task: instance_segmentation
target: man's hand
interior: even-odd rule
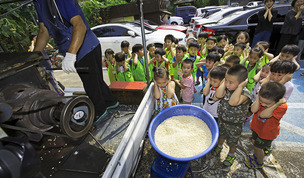
[[[69,53],[67,52],[65,57],[63,61],[62,62],[62,70],[67,73],[70,74],[68,73],[72,72],[76,73],[75,64],[76,58],[76,54]]]

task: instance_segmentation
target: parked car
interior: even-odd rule
[[[263,1],[251,1],[253,2],[248,2],[246,6],[244,6],[245,10],[247,8],[252,8],[261,6],[265,6],[264,5]]]
[[[207,14],[211,14],[207,12],[215,9],[220,9],[221,5],[220,7],[218,6],[206,6],[208,7],[198,8],[196,11],[196,13],[194,17],[192,17],[189,23],[190,27],[193,28],[194,22],[199,19],[206,17],[207,17]]]
[[[189,34],[188,33],[188,27],[183,26],[179,25],[160,25],[160,26],[153,22],[149,20],[144,20],[144,25],[149,27],[152,28],[160,30],[173,30],[182,32],[186,34],[186,38]],[[135,20],[135,21],[132,22],[135,23],[136,23],[140,25],[140,21],[139,20]]]
[[[234,2],[230,4],[231,7],[235,7],[239,6],[239,3],[235,2]]]
[[[228,8],[219,9],[221,10],[217,12],[204,18],[199,19],[195,21],[194,22],[192,30],[193,35],[197,37],[200,31],[200,29],[202,26],[203,25],[211,23],[215,23],[222,19],[223,18],[233,13],[243,9],[243,7],[226,7]]]
[[[202,26],[201,31],[206,31],[213,35],[217,36],[220,35],[224,34],[226,35],[233,40],[235,39],[238,32],[242,31],[246,31],[249,33],[251,41],[253,37],[255,29],[257,25],[258,19],[258,14],[257,16],[258,11],[264,8],[265,7],[257,7],[259,8],[249,9],[245,10],[236,12],[222,19],[216,23],[208,24]],[[288,11],[292,8],[290,4],[276,4],[274,8],[278,10],[278,14],[276,19],[274,23],[274,27],[270,40],[271,47],[270,45],[270,51],[273,51],[276,47],[279,40],[280,34],[280,30],[284,22],[285,15],[286,15]]]
[[[183,6],[179,7],[175,7],[175,16],[181,17],[183,18],[183,22],[188,24],[191,18],[194,17],[195,14],[197,9],[195,6]]]
[[[222,7],[225,7],[223,6],[208,6],[200,8],[199,8],[196,10],[195,17],[205,17],[206,13],[206,11],[213,9],[218,9]]]
[[[191,20],[189,24],[191,27],[192,29],[194,26],[195,21],[205,18],[215,13],[220,11],[221,9],[222,8],[218,8],[216,9],[211,9],[207,10],[202,14],[201,15],[201,16],[196,17],[192,17]]]
[[[184,21],[182,17],[174,16],[169,16],[168,19],[168,24],[175,25],[182,25],[180,26],[184,25]]]
[[[104,52],[107,48],[111,48],[115,52],[121,52],[120,45],[123,40],[127,40],[129,42],[131,47],[136,44],[142,44],[142,38],[140,25],[136,23],[128,22],[122,23],[112,23],[100,25],[91,28],[94,33],[95,33],[101,44],[102,49],[102,53],[104,56]],[[167,34],[171,34],[178,40],[180,44],[186,45],[185,34],[181,32],[173,30],[158,30],[144,25],[145,30],[146,44],[154,43],[158,47],[163,47],[164,39]]]

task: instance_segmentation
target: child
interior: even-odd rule
[[[284,96],[285,99],[288,100],[293,90],[294,86],[292,82],[290,81],[293,76],[292,73],[294,73],[297,67],[296,64],[290,61],[284,60],[280,61],[277,61],[272,64],[270,69],[271,73],[269,77],[270,81],[274,81],[279,82],[285,86],[286,90],[286,92]],[[267,82],[267,77],[265,81],[263,81],[262,85]]]
[[[250,50],[248,58],[245,63],[245,67],[247,68],[248,74],[248,82],[246,86],[247,89],[251,92],[255,84],[254,77],[261,69],[261,63],[259,61],[262,57],[263,55],[263,51],[258,47],[256,47]]]
[[[270,73],[270,64],[268,63],[264,65],[258,74],[255,75],[254,78],[253,78],[256,83],[253,88],[251,93],[252,101],[253,102],[257,99],[258,95],[258,91],[260,90],[261,86],[261,81],[267,77]]]
[[[114,55],[114,51],[111,49],[109,48],[105,50],[105,58],[104,63],[107,68],[108,75],[110,83],[114,82],[115,80],[116,82],[116,76],[115,78],[116,73],[115,64]]]
[[[245,51],[246,45],[243,43],[236,43],[232,49],[228,50],[225,54],[223,58],[225,60],[231,55],[235,55],[239,57],[240,61],[240,64],[244,64],[245,62],[245,58],[246,60],[244,53],[244,49]]]
[[[203,95],[207,96],[205,97],[206,101],[204,103],[203,108],[211,114],[218,123],[218,118],[217,109],[219,102],[219,100],[215,101],[213,99],[214,94],[216,90],[220,85],[221,81],[225,78],[225,73],[226,75],[227,68],[226,68],[222,66],[215,66],[210,72],[210,76],[207,81],[207,82],[203,90]]]
[[[130,43],[127,41],[125,40],[121,42],[121,50],[125,55],[127,60],[128,59],[132,57],[132,56],[130,48]]]
[[[297,69],[296,69],[297,71],[300,67],[300,66],[296,60],[298,54],[300,50],[300,49],[297,45],[291,44],[290,45],[286,45],[282,48],[281,53],[270,61],[272,63],[278,60],[288,60],[293,62],[297,65]]]
[[[270,46],[269,42],[265,41],[261,41],[257,42],[255,47],[260,47],[263,51],[263,60],[262,58],[261,62],[262,68],[265,64],[270,63],[268,62],[274,58],[274,55],[268,52],[269,46]]]
[[[155,53],[155,61],[154,65],[157,67],[163,66],[167,68],[168,71],[169,69],[169,60],[165,57],[165,53],[166,53],[164,49],[162,48],[156,48]]]
[[[164,48],[166,52],[165,56],[169,61],[169,68],[168,68],[170,76],[172,77],[173,73],[172,64],[173,56],[175,56],[175,41],[176,41],[174,36],[170,34],[169,34],[165,36],[164,43]]]
[[[193,69],[191,73],[193,78],[193,81],[195,81],[196,74],[197,72],[197,68],[196,63],[199,62],[200,58],[201,57],[197,55],[199,49],[199,45],[198,42],[197,42],[193,41],[195,42],[190,42],[189,45],[188,49],[187,58],[189,58],[193,63]]]
[[[225,51],[223,50],[224,49],[218,46],[215,46],[209,50],[210,54],[212,52],[216,53],[220,55],[220,58],[222,58],[225,53]]]
[[[181,81],[174,79],[175,82],[181,89],[183,104],[191,104],[192,101],[194,97],[194,87],[193,78],[191,73],[193,69],[193,64],[192,60],[188,59],[185,59],[182,63],[182,69],[183,73]]]
[[[134,81],[133,75],[130,69],[130,67],[129,63],[126,62],[125,54],[122,52],[118,52],[120,53],[115,54],[115,58],[116,62],[115,66],[116,72],[116,80],[119,81]]]
[[[199,51],[200,51],[206,47],[206,42],[208,38],[208,36],[209,36],[207,32],[203,32],[198,35],[198,40],[197,40],[199,44],[199,47],[198,54],[196,55],[201,56],[200,52]],[[197,70],[196,77],[196,81],[195,85],[199,85],[200,84],[200,80],[198,79],[202,78],[202,72],[201,70]]]
[[[173,74],[173,78],[179,80],[181,79],[182,73],[182,69],[181,64],[183,60],[187,58],[186,54],[187,50],[185,46],[180,44],[176,46],[176,56],[173,57],[173,65],[172,63],[173,71],[174,71]]]
[[[209,35],[208,34],[207,32],[203,32],[199,34],[198,37],[198,42],[200,46],[199,51],[201,51],[201,49],[205,47],[206,43],[206,39],[207,40]]]
[[[250,49],[250,44],[249,42],[250,38],[248,33],[244,31],[240,31],[242,32],[239,32],[236,39],[236,43],[241,43],[245,44],[245,48],[243,52],[244,58],[247,58],[248,56],[248,54],[251,48]],[[242,62],[242,59],[241,60]]]
[[[221,99],[217,109],[218,114],[219,128],[219,138],[217,146],[212,151],[213,155],[218,155],[221,151],[225,140],[229,147],[230,147],[229,152],[223,164],[230,167],[235,159],[235,155],[234,155],[238,141],[242,133],[243,123],[248,110],[249,103],[251,102],[250,98],[250,94],[247,88],[245,88],[247,82],[246,80],[248,75],[247,70],[243,65],[238,64],[228,69],[228,70],[225,76],[225,79],[216,91],[213,98],[216,102],[216,100]]]
[[[206,41],[206,45],[205,48],[202,48],[201,53],[201,57],[204,58],[208,55],[208,53],[212,48],[216,46],[217,40],[215,37],[211,36],[209,37],[208,37]]]
[[[133,66],[132,66],[134,78],[135,81],[146,81],[146,71],[145,64],[144,53],[143,46],[140,44],[135,44],[132,48],[132,56]]]
[[[154,76],[153,80],[154,84],[154,93],[153,93],[156,100],[155,104],[156,102],[155,108],[156,114],[165,109],[171,106],[179,104],[179,103],[176,96],[174,92],[175,90],[175,82],[170,80],[169,72],[168,71],[165,67],[161,66],[162,67],[155,67],[153,68]]]
[[[252,131],[252,139],[254,147],[254,155],[247,155],[245,158],[245,165],[249,168],[263,168],[264,164],[263,162],[264,156],[264,149],[271,145],[272,141],[279,135],[280,129],[280,121],[282,117],[283,117],[287,110],[287,106],[286,101],[283,97],[285,92],[285,87],[281,84],[277,82],[269,82],[264,85],[260,88],[259,96],[253,104],[252,103],[251,110],[254,114],[255,113],[252,120],[250,124]]]
[[[219,35],[217,39],[217,46],[218,46],[224,49],[229,43],[228,41],[228,37],[225,35]]]
[[[240,63],[240,58],[236,55],[231,55],[226,59],[225,64],[229,65],[231,67],[235,65]]]
[[[153,75],[154,77],[153,70],[155,58],[155,52],[156,48],[154,43],[150,43],[152,44],[147,45],[147,47],[148,53],[147,51],[148,62],[149,66],[148,64],[150,78],[152,78]]]
[[[187,57],[186,55],[187,51],[186,47],[184,45],[180,45],[180,44],[176,46],[176,56],[173,57],[173,65],[172,63],[173,71],[173,79],[180,80],[181,80],[182,74],[182,66],[181,68],[182,61],[186,59]],[[180,98],[180,92],[181,88],[177,85],[175,89],[175,92],[178,98],[179,100]]]
[[[206,61],[202,60],[195,65],[202,70],[203,74],[203,81],[202,85],[203,83],[202,90],[201,89],[200,93],[203,94],[203,88],[204,88],[207,81],[208,76],[207,78],[209,72],[214,66],[218,65],[218,63],[220,60],[220,55],[216,53],[212,53],[214,52],[210,53],[206,56]]]

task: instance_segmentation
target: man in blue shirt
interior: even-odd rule
[[[59,50],[65,57],[62,63],[62,70],[67,73],[77,72],[81,79],[85,90],[87,94],[94,104],[96,119],[99,119],[107,115],[107,109],[111,109],[118,106],[118,102],[103,79],[101,62],[102,56],[100,43],[95,34],[91,31],[89,26],[77,1],[78,0],[35,0],[34,3],[38,15],[39,25],[39,31],[34,51],[43,51],[51,35],[52,36]],[[75,67],[88,68],[88,71],[76,71]]]

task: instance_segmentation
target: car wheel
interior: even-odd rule
[[[175,22],[172,22],[171,25],[179,25]]]

